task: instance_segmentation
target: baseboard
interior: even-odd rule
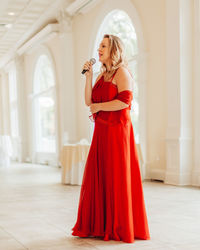
[[[144,178],[144,180],[157,180],[162,181],[166,184],[168,184],[180,186],[189,185],[196,186],[200,186],[200,171],[191,173],[179,174],[181,173],[168,172],[164,169],[154,169],[150,167],[151,166],[147,164],[145,165],[146,169],[146,172]]]
[[[182,174],[178,173],[174,173],[166,172],[165,177],[164,183],[167,184],[182,186],[185,185],[192,185],[192,177],[190,173]]]
[[[155,180],[164,181],[165,177],[165,170],[163,169],[150,169],[150,173],[148,174],[150,179],[153,180]]]

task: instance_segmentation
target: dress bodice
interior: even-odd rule
[[[116,85],[110,81],[104,81],[104,77],[102,74],[102,76],[97,82],[94,86],[92,90],[92,100],[94,103],[105,102],[110,101],[114,99],[118,93],[117,85]]]
[[[117,85],[116,85],[110,81],[104,81],[104,76],[102,76],[97,82],[94,86],[92,90],[92,102],[95,103],[108,102],[118,98],[119,94],[125,94],[127,98],[128,95],[128,101],[125,100],[125,102],[129,104],[129,107],[125,108],[121,110],[113,111],[99,111],[99,112],[92,115],[93,119],[96,122],[102,122],[104,123],[113,125],[117,123],[123,122],[123,123],[130,119],[130,111],[132,96],[132,91],[126,90],[119,93],[118,94],[118,90]],[[123,101],[124,97],[120,99]]]

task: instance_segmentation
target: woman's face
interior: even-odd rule
[[[98,51],[99,55],[99,61],[103,63],[108,63],[110,58],[109,51],[109,40],[108,38],[104,38],[100,44]]]

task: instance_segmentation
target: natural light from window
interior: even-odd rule
[[[56,140],[55,117],[55,79],[54,74],[51,63],[49,59],[46,55],[41,55],[38,60],[36,65],[34,77],[34,124],[35,144],[35,148],[36,152],[56,152]]]
[[[131,113],[131,117],[133,124],[136,143],[139,143],[139,103],[138,99],[139,95],[138,91],[138,47],[137,36],[131,20],[127,14],[123,11],[119,10],[115,10],[108,14],[104,20],[100,28],[96,41],[93,56],[97,59],[97,63],[93,66],[94,77],[94,81],[100,72],[101,63],[98,60],[98,53],[97,51],[104,34],[112,34],[120,37],[125,45],[125,52],[127,60],[128,60],[129,68],[132,73],[134,80],[133,93],[133,97]]]

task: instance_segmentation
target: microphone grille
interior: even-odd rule
[[[90,61],[92,64],[92,65],[96,63],[96,59],[95,58],[91,58]]]

